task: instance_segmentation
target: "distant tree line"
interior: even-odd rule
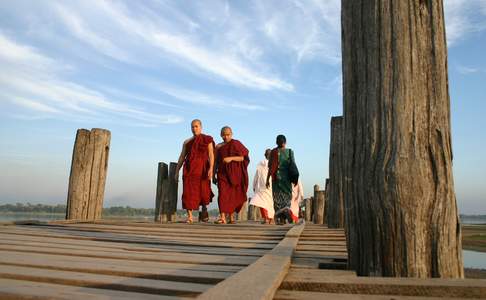
[[[464,219],[473,220],[477,219],[480,220],[486,219],[486,215],[465,215],[461,214],[460,217],[460,219]]]
[[[66,205],[60,205],[62,204],[55,205],[33,204],[29,203],[23,204],[25,203],[18,203],[14,204],[8,204],[0,205],[0,212],[4,212],[25,213],[66,213]]]
[[[105,216],[154,216],[155,210],[156,209],[150,208],[151,209],[143,208],[133,208],[129,206],[112,206],[114,207],[104,208],[103,209],[102,215]]]
[[[66,205],[56,204],[58,205],[52,205],[24,203],[17,203],[15,204],[8,204],[0,205],[0,213],[39,213],[62,214],[66,214]],[[103,215],[108,216],[153,216],[155,211],[154,209],[138,208],[133,208],[129,206],[112,206],[114,207],[104,208],[103,211]]]

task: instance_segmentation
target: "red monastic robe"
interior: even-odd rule
[[[186,149],[187,151],[184,164],[183,173],[183,188],[182,203],[183,209],[198,210],[200,205],[208,205],[211,201],[214,195],[211,189],[211,182],[208,177],[209,165],[209,157],[208,146],[211,142],[214,148],[214,142],[212,137],[208,135],[199,134],[186,144]]]
[[[243,204],[247,201],[248,175],[247,169],[249,162],[249,151],[242,143],[237,140],[231,140],[230,142],[221,146],[217,150],[217,158],[218,168],[217,173],[219,194],[218,197],[218,202],[220,213],[228,213],[239,212]],[[244,160],[241,162],[237,162],[233,161],[229,163],[223,163],[224,158],[231,156],[243,156]]]

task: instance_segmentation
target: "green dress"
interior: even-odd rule
[[[292,149],[285,149],[278,149],[278,169],[276,174],[276,178],[273,180],[272,185],[275,211],[276,213],[280,210],[290,207],[292,195],[292,187],[289,176],[289,169]]]

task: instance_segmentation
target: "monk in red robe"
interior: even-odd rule
[[[216,223],[223,224],[227,223],[226,217],[229,216],[229,223],[235,224],[234,211],[239,212],[244,203],[247,201],[248,177],[247,169],[249,162],[249,151],[242,143],[237,140],[232,139],[232,131],[230,127],[226,126],[221,129],[221,136],[224,141],[216,146],[216,176],[215,181],[217,182],[219,193],[218,198],[218,202],[220,213],[220,218]]]
[[[211,179],[213,176],[214,154],[214,142],[212,137],[208,135],[202,134],[202,125],[201,121],[196,119],[191,122],[191,130],[194,136],[184,141],[181,153],[179,158],[175,176],[177,181],[179,177],[179,171],[183,164],[183,188],[182,203],[183,209],[187,210],[188,216],[187,223],[193,223],[192,210],[199,210],[200,205],[203,209],[199,215],[199,220],[207,222],[209,219],[207,208],[214,195],[211,189]]]

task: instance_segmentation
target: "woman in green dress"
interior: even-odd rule
[[[267,178],[267,186],[270,186],[270,176],[272,179],[272,190],[275,213],[275,219],[277,223],[283,223],[285,219],[290,220],[290,208],[292,196],[292,185],[289,173],[289,168],[294,159],[293,151],[286,147],[286,137],[283,135],[278,135],[276,141],[277,147],[272,150],[269,162],[269,170]]]

